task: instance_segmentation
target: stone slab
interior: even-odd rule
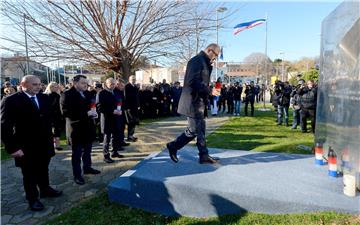
[[[110,201],[135,207],[169,216],[207,217],[239,213],[245,211],[273,214],[296,213],[319,211],[333,211],[360,214],[360,196],[352,198],[344,195],[342,178],[334,178],[327,176],[327,166],[320,167],[315,166],[313,155],[286,154],[214,149],[209,149],[210,154],[221,159],[219,164],[211,165],[202,165],[198,163],[197,149],[192,147],[184,147],[178,154],[180,162],[175,164],[170,160],[166,149],[159,153],[154,153],[150,155],[133,168],[111,182],[108,186],[108,193]]]

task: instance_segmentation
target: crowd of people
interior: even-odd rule
[[[289,107],[291,106],[293,110],[293,120],[291,128],[296,130],[299,125],[302,133],[308,132],[307,125],[307,119],[311,119],[311,132],[315,133],[316,110],[317,98],[317,85],[313,80],[309,80],[306,82],[301,78],[296,86],[290,85],[288,81],[283,82],[279,80],[276,81],[274,85],[271,89],[271,100],[274,107],[277,113],[277,125],[281,125],[285,122],[285,126],[289,126]]]
[[[200,163],[215,163],[219,160],[208,154],[205,138],[205,118],[211,110],[212,117],[224,112],[236,116],[241,116],[241,105],[245,103],[244,116],[254,116],[254,103],[265,100],[265,85],[256,85],[252,82],[243,85],[238,82],[231,84],[222,84],[220,80],[210,85],[211,65],[220,53],[220,47],[216,44],[211,44],[188,62],[183,88],[178,81],[170,85],[165,80],[161,83],[140,87],[136,82],[135,76],[130,76],[127,83],[109,77],[104,83],[96,82],[90,85],[86,76],[76,74],[66,87],[55,82],[44,85],[37,76],[31,75],[24,76],[19,86],[13,87],[9,82],[5,82],[1,90],[1,138],[6,150],[15,160],[15,165],[21,168],[25,193],[31,210],[38,211],[44,209],[44,205],[40,202],[39,197],[58,197],[62,195],[62,191],[56,190],[50,186],[48,168],[51,159],[55,154],[55,149],[61,151],[60,140],[61,135],[65,130],[67,141],[73,151],[71,159],[74,182],[79,185],[85,184],[84,174],[99,174],[102,172],[92,167],[91,153],[93,141],[97,140],[102,143],[104,162],[113,163],[114,159],[125,157],[120,153],[132,142],[136,142],[135,128],[139,123],[140,119],[183,115],[187,117],[188,126],[184,132],[173,141],[167,144],[170,157],[174,162],[178,162],[177,151],[196,137]],[[306,119],[310,118],[313,133],[315,128],[315,115],[317,95],[317,87],[313,80],[309,80],[305,86],[305,80],[299,80],[298,86],[292,86],[287,82],[277,81],[271,89],[271,100],[277,112],[277,124],[289,126],[289,106],[293,107],[293,129],[300,125],[302,132],[307,132]],[[250,103],[250,113],[247,111]]]
[[[250,112],[250,116],[254,116],[254,103],[257,102],[264,101],[264,94],[266,90],[264,85],[255,84],[254,81],[247,83],[242,84],[238,82],[226,84],[221,84],[221,80],[219,78],[218,81],[213,84],[210,84],[211,91],[210,94],[210,100],[208,109],[212,110],[210,115],[215,116],[219,113],[225,114],[224,113],[236,116],[241,116],[241,107],[242,103],[245,104],[244,111],[244,115],[247,116],[249,115],[248,110],[249,103],[251,108]]]

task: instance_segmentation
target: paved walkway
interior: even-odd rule
[[[93,163],[93,167],[102,171],[101,175],[85,175],[86,184],[81,186],[77,185],[73,181],[71,161],[71,150],[68,149],[57,152],[56,156],[52,158],[49,169],[50,173],[50,184],[55,188],[63,191],[63,196],[55,199],[41,199],[45,206],[44,210],[40,212],[33,212],[28,209],[28,205],[24,194],[20,169],[15,167],[13,160],[1,161],[1,224],[38,224],[45,221],[50,218],[63,213],[83,200],[91,197],[106,187],[110,181],[119,176],[136,164],[151,153],[162,150],[167,142],[173,139],[183,131],[186,125],[186,118],[169,118],[142,126],[136,129],[135,135],[139,138],[138,142],[132,144],[126,148],[126,151],[122,152],[126,157],[122,159],[118,159],[115,163],[109,164],[104,163],[101,146],[97,144],[94,145],[92,156]],[[209,133],[227,121],[229,117],[212,117],[207,120],[207,133]]]

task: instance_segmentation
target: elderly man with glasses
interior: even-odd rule
[[[209,87],[210,77],[212,69],[212,64],[216,59],[220,52],[220,47],[216,44],[210,44],[202,51],[188,62],[185,75],[183,88],[178,107],[178,113],[186,116],[188,121],[188,127],[184,132],[173,141],[167,144],[167,147],[169,151],[170,157],[174,162],[178,162],[177,151],[180,149],[196,137],[197,137],[197,145],[199,152],[199,164],[210,164],[217,163],[217,159],[215,159],[208,154],[208,150],[206,146],[205,133],[206,124],[205,119],[207,112],[208,99],[210,91]]]

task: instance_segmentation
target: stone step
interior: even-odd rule
[[[349,198],[343,194],[342,178],[327,177],[327,167],[319,167],[315,166],[313,155],[283,154],[214,149],[210,149],[210,153],[217,157],[221,158],[220,163],[212,165],[202,165],[198,163],[197,148],[187,147],[178,152],[180,163],[174,163],[169,159],[167,151],[152,154],[132,169],[110,183],[108,187],[109,200],[115,202],[169,216],[207,217],[239,213],[245,211],[274,214],[311,212],[316,211],[333,211],[359,214],[359,204],[360,196]]]

